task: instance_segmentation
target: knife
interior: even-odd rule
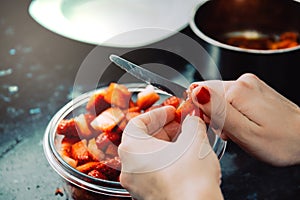
[[[185,97],[186,92],[187,88],[183,86],[171,81],[164,77],[152,72],[133,63],[123,58],[116,55],[110,55],[110,60],[118,66],[124,70],[138,79],[148,84],[150,84],[170,94],[174,95],[178,97]]]

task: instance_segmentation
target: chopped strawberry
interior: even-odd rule
[[[97,136],[95,140],[96,140],[96,142],[98,149],[103,150],[105,150],[107,147],[111,142],[108,138],[108,133],[107,135],[104,131],[104,133],[102,133],[98,136]]]
[[[103,151],[99,149],[96,143],[96,141],[94,137],[93,139],[89,140],[88,145],[87,147],[90,154],[92,155],[93,159],[93,160],[98,161],[100,161],[104,159],[105,157],[105,155]]]
[[[77,166],[78,162],[77,160],[73,159],[66,155],[61,155],[61,156],[65,162],[69,164],[71,166],[75,168]]]
[[[83,139],[88,139],[94,136],[94,131],[90,124],[91,122],[95,117],[93,115],[85,114],[80,114],[80,115],[74,118],[76,125],[76,126],[78,129],[78,133],[80,138]]]
[[[57,134],[61,135],[65,135],[65,136],[70,138],[74,137],[77,138],[78,136],[78,132],[76,126],[76,124],[74,118],[70,118],[72,119],[64,119],[60,121],[57,127],[56,132]]]
[[[72,145],[71,154],[73,159],[78,160],[79,164],[81,164],[92,160],[92,157],[88,151],[87,145],[87,141],[84,139]]]
[[[183,99],[179,99],[181,98],[174,96],[172,96],[170,97],[165,100],[164,101],[162,104],[164,106],[169,105],[174,107],[177,108],[180,104],[182,100]]]
[[[90,171],[88,174],[88,175],[93,177],[96,178],[106,180],[108,180],[108,178],[102,173],[97,170],[93,169],[95,170]]]
[[[108,102],[113,106],[121,108],[128,108],[132,102],[130,101],[131,99],[131,93],[127,88],[126,86],[119,84],[115,83],[111,83],[107,89],[107,91],[104,97],[104,99]]]
[[[96,169],[100,162],[89,162],[85,163],[75,168],[77,169],[77,170],[81,172],[86,173],[95,169]]]
[[[152,85],[148,85],[144,90],[138,93],[137,98],[137,103],[136,101],[137,106],[141,108],[141,110],[145,110],[151,106],[156,102],[158,101],[160,97],[155,91],[153,86]]]
[[[100,90],[100,91],[92,95],[89,100],[86,106],[86,110],[90,113],[97,115],[98,115],[103,111],[110,107],[111,106],[104,98],[106,94],[106,90]]]
[[[115,157],[118,156],[118,147],[115,145],[111,143],[111,144],[108,145],[106,149],[105,154],[111,157]]]
[[[128,121],[137,116],[141,114],[140,112],[130,112],[126,113],[126,116],[125,117],[127,121]]]
[[[191,99],[189,99],[187,100],[182,102],[177,109],[175,113],[175,121],[177,121],[179,123],[183,122],[183,121],[188,114],[192,114],[192,113],[196,108],[196,107],[193,103]]]
[[[122,135],[122,133],[125,128],[127,124],[127,119],[125,118],[115,127],[113,127],[115,128],[111,131],[114,132],[120,135],[121,133]]]
[[[97,170],[106,176],[109,180],[118,181],[119,176],[120,174],[121,164],[119,160],[120,159],[114,158],[103,162],[100,162],[98,166],[97,164],[96,170]]]
[[[99,115],[91,122],[91,126],[96,130],[104,132],[109,131],[111,131],[125,116],[125,115],[121,109],[116,107],[111,107],[104,111]]]
[[[140,107],[136,106],[128,108],[127,112],[141,112],[141,111]]]

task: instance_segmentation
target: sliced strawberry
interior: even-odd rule
[[[111,132],[114,132],[120,135],[121,133],[122,135],[122,133],[125,128],[127,124],[127,120],[126,117],[115,127],[114,128]]]
[[[111,131],[125,116],[125,115],[121,109],[116,107],[111,107],[104,111],[99,115],[91,122],[91,126],[96,130],[104,132],[109,131]]]
[[[105,153],[107,156],[114,157],[118,156],[118,147],[112,143],[108,145],[106,149]]]
[[[130,112],[126,113],[126,116],[125,117],[127,121],[128,121],[137,116],[141,114],[140,112]]]
[[[119,176],[120,174],[121,164],[118,158],[114,158],[103,162],[100,162],[98,166],[97,164],[96,170],[97,170],[103,174],[110,180],[114,181],[118,181]]]
[[[93,170],[96,169],[100,162],[88,162],[86,163],[85,163],[75,168],[77,169],[77,170],[84,173],[88,173],[88,172]]]
[[[108,102],[113,106],[121,108],[128,108],[132,102],[130,101],[131,99],[131,93],[127,88],[126,86],[119,84],[115,83],[111,83],[107,89],[106,96],[105,94],[104,99]]]
[[[95,131],[91,126],[90,124],[91,122],[95,117],[93,115],[87,114],[80,114],[80,115],[74,118],[76,126],[78,130],[79,137],[82,139],[88,139],[93,137],[95,133]]]
[[[175,116],[175,121],[179,123],[183,122],[183,121],[188,114],[192,114],[192,113],[196,108],[196,107],[193,103],[191,99],[189,99],[187,100],[182,102],[178,108],[176,109]]]
[[[106,149],[109,144],[111,144],[111,142],[108,137],[108,134],[104,132],[105,133],[101,133],[100,135],[96,137],[95,142],[96,140],[96,144],[98,148],[98,149],[102,150],[102,151]]]
[[[90,171],[88,174],[88,175],[93,177],[96,178],[106,180],[108,180],[108,178],[102,173],[97,170],[93,169],[95,170]]]
[[[64,119],[60,121],[57,127],[56,132],[57,134],[61,135],[65,135],[65,136],[70,138],[75,137],[77,138],[78,136],[78,134],[75,121],[74,118],[70,118],[72,119]]]
[[[90,113],[95,114],[93,115],[98,115],[103,111],[110,107],[111,106],[109,102],[107,102],[104,98],[106,94],[106,90],[100,90],[100,91],[92,95],[89,100],[86,106],[86,110]]]
[[[75,168],[76,168],[76,167],[78,163],[78,161],[73,159],[66,155],[61,155],[61,156],[65,162],[69,164],[71,166]]]
[[[138,93],[137,98],[137,103],[136,101],[137,106],[141,108],[141,110],[145,110],[151,106],[156,102],[158,101],[160,97],[155,91],[153,86],[152,85],[148,85],[144,90]]]
[[[72,145],[71,154],[73,159],[77,160],[79,163],[80,164],[85,163],[92,160],[92,157],[88,151],[87,145],[87,141],[84,139]]]
[[[92,155],[93,159],[93,160],[98,161],[100,161],[104,159],[105,157],[105,155],[103,151],[99,149],[96,143],[96,141],[94,137],[93,139],[89,140],[88,145],[87,147],[90,154]]]
[[[165,100],[164,101],[162,104],[164,106],[168,105],[172,106],[176,108],[179,106],[182,101],[182,99],[179,99],[181,98],[174,96],[172,96],[170,97]]]
[[[128,108],[127,112],[141,112],[141,111],[140,107],[136,106]]]

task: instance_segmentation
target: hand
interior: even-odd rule
[[[144,199],[168,199],[173,200],[180,199],[223,199],[221,191],[219,186],[221,174],[219,162],[216,155],[212,150],[206,134],[206,126],[200,118],[195,116],[187,116],[182,125],[180,135],[176,135],[179,125],[174,121],[175,115],[175,111],[174,107],[168,106],[155,109],[134,118],[130,121],[123,132],[122,141],[119,147],[119,153],[122,164],[122,170],[120,180],[122,186],[128,190],[133,198],[141,200]]]
[[[194,83],[190,90],[190,94],[193,102],[199,106],[213,125],[219,129],[223,129],[221,136],[224,139],[230,139],[252,155],[261,160],[276,166],[285,166],[289,165],[300,164],[300,108],[282,96],[254,75],[252,74],[245,74],[235,81],[211,81]],[[203,86],[209,90],[210,97],[210,102],[203,105],[197,102],[197,95]]]

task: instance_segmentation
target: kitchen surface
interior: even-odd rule
[[[0,2],[0,114],[0,200],[49,199],[65,200],[69,198],[64,192],[60,177],[49,165],[44,155],[42,142],[45,130],[50,119],[61,107],[72,99],[74,82],[79,68],[86,57],[95,47],[94,45],[72,40],[54,33],[46,29],[33,20],[28,13],[29,0],[5,0]],[[267,165],[249,156],[236,145],[229,141],[224,155],[221,161],[222,175],[222,189],[225,199],[234,200],[268,200],[297,199],[300,195],[300,166],[280,168]],[[110,47],[98,47],[104,51],[103,57],[107,57],[111,51],[117,50]],[[180,72],[188,74],[190,66],[182,64],[183,68],[176,67]],[[180,32],[195,37],[190,29],[186,27]],[[197,75],[193,74],[186,78],[191,82],[198,80]],[[106,74],[115,73],[114,68]],[[295,102],[298,96],[294,97]]]

